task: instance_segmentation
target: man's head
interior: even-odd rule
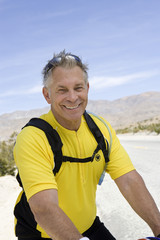
[[[88,72],[87,74],[88,69],[87,65],[83,63],[82,63],[81,59],[77,56],[70,53],[66,53],[65,50],[57,54],[54,54],[54,57],[50,60],[49,60],[47,64],[44,68],[42,72],[43,76],[43,86],[47,88],[49,88],[50,84],[53,79],[53,75],[52,74],[55,68],[59,66],[68,69],[70,69],[76,66],[79,66],[83,72],[84,74],[84,79],[87,84],[88,82]]]
[[[82,63],[79,57],[68,53],[62,52],[61,54],[55,55],[53,59],[48,62],[43,71],[44,81],[43,94],[47,102],[51,105],[51,109],[57,121],[64,127],[71,130],[78,130],[81,122],[81,117],[85,110],[88,100],[88,91],[89,87],[87,70],[87,66]]]

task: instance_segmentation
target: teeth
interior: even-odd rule
[[[72,109],[70,110],[75,109],[79,106],[77,105],[73,107],[65,106],[67,109]]]

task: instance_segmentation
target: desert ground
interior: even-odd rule
[[[152,232],[145,222],[139,218],[136,214],[131,208],[121,194],[115,184],[113,180],[111,180],[110,176],[106,174],[106,176],[102,186],[98,186],[97,193],[97,212],[101,219],[109,229],[116,238],[118,240],[136,240],[143,237],[148,236],[153,236]],[[160,165],[159,163],[160,159],[160,135],[156,136],[150,135],[135,135],[129,134],[127,135],[120,135],[118,136],[122,144],[125,148],[130,156],[137,170],[143,178],[149,190],[156,202],[160,210],[160,173],[159,175]],[[16,237],[14,235],[14,221],[13,212],[14,204],[19,193],[20,189],[16,181],[15,177],[9,176],[0,177],[0,240],[16,240]]]

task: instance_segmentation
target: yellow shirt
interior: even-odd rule
[[[87,230],[92,224],[96,216],[96,191],[98,182],[105,165],[105,161],[101,149],[98,153],[100,158],[95,157],[93,162],[79,163],[63,162],[59,171],[55,177],[53,173],[54,163],[54,158],[53,153],[44,132],[37,128],[29,126],[29,127],[24,128],[18,136],[14,150],[15,161],[19,171],[27,199],[29,198],[38,192],[47,189],[57,189],[58,191],[59,205],[76,226],[81,233]],[[91,157],[98,144],[95,139],[83,117],[78,131],[73,131],[63,128],[55,119],[51,111],[49,113],[42,116],[41,118],[47,121],[57,131],[61,138],[63,145],[62,149],[63,155],[78,158],[84,158]],[[107,167],[107,171],[113,179],[115,179],[128,172],[133,170],[134,168],[128,155],[120,143],[114,131],[108,122],[109,127],[112,135],[112,145],[110,155],[110,160]],[[93,116],[92,117],[109,143],[110,145],[110,138],[108,130],[104,124],[100,120]],[[42,232],[42,237],[50,237],[38,226],[36,228]]]

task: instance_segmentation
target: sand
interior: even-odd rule
[[[13,210],[16,199],[20,191],[20,189],[14,176],[5,176],[4,177],[0,177],[0,240],[13,240],[17,239],[14,235],[14,221]]]
[[[107,174],[101,187],[98,187],[97,194],[97,198],[98,214],[105,223],[105,224],[115,236],[117,240],[135,240],[147,236],[152,236],[152,232],[145,222],[137,216],[120,193],[115,184],[110,178]],[[160,192],[159,187],[160,177],[159,170],[160,148],[160,136],[140,135],[134,135],[130,134],[128,135],[120,135],[119,138],[131,157],[131,158],[135,158],[134,163],[137,169],[144,179],[152,195],[156,201],[159,208],[160,208]],[[13,240],[17,239],[14,235],[14,223],[13,210],[16,199],[20,191],[20,189],[14,176],[5,176],[0,178],[0,240]],[[153,170],[151,172],[150,170],[152,162],[150,160],[151,156],[153,156],[154,166]],[[145,168],[141,167],[145,165]]]

